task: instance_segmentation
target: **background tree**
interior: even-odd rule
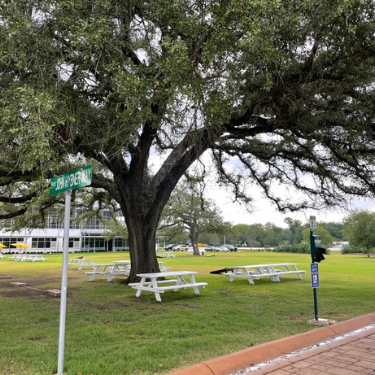
[[[288,239],[290,244],[298,244],[302,241],[303,237],[302,232],[305,227],[306,229],[306,225],[304,226],[303,226],[301,221],[297,220],[293,220],[292,218],[288,217],[283,221],[288,225],[289,233],[289,237]]]
[[[164,210],[161,228],[178,228],[176,232],[186,232],[189,236],[194,255],[200,255],[198,249],[198,238],[203,233],[224,233],[224,223],[220,211],[212,200],[206,199],[199,195],[193,188],[189,187],[188,183],[183,183],[173,192]]]
[[[276,247],[286,243],[288,239],[286,231],[282,228],[279,227],[274,224],[270,223],[267,223],[264,227],[265,236],[264,239],[264,246],[267,247]]]
[[[314,235],[316,235],[320,236],[321,240],[321,247],[325,248],[329,248],[333,243],[334,239],[332,235],[322,226],[321,225],[317,225],[316,231],[314,231]],[[303,240],[308,243],[310,243],[310,228],[305,228],[302,233],[303,236]]]
[[[331,233],[332,236],[339,241],[345,241],[346,239],[346,237],[343,230],[344,225],[343,223],[333,222],[326,222],[328,223],[322,222],[320,225],[322,226]]]
[[[374,97],[374,1],[323,2],[319,0],[247,1],[186,1],[152,0],[143,1],[65,0],[27,1],[11,0],[1,2],[0,111],[0,201],[4,203],[0,218],[9,218],[24,214],[35,206],[41,212],[61,197],[49,198],[47,179],[88,163],[95,165],[90,193],[106,194],[118,203],[126,220],[132,265],[129,280],[134,281],[137,273],[159,271],[155,250],[155,237],[160,216],[173,190],[182,176],[206,151],[211,150],[219,181],[233,190],[234,198],[247,204],[251,202],[252,184],[260,186],[264,194],[283,212],[312,207],[321,207],[345,203],[347,194],[374,196],[374,138],[373,119]],[[278,187],[283,184],[291,185],[303,194],[283,198]]]
[[[356,211],[344,219],[344,232],[348,240],[350,245],[362,249],[365,253],[366,251],[369,258],[371,249],[375,247],[375,214],[368,211]]]
[[[262,224],[250,224],[252,225],[244,224],[238,224],[233,227],[236,233],[236,242],[240,244],[245,244],[245,243],[249,246],[254,247],[263,246],[263,243],[262,243],[264,235]]]

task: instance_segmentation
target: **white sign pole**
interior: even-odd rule
[[[70,216],[71,198],[72,190],[69,189],[65,191],[65,205],[64,228],[63,258],[61,289],[60,315],[59,336],[58,361],[58,370],[57,375],[63,375],[64,355],[65,331],[66,310],[67,290],[67,279],[68,261],[69,239]]]

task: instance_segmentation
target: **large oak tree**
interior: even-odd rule
[[[155,233],[161,213],[171,193],[182,176],[206,152],[211,152],[220,182],[231,187],[235,198],[250,203],[253,185],[259,185],[280,210],[295,210],[307,207],[320,207],[344,203],[347,195],[373,195],[374,191],[374,26],[374,2],[369,0],[322,1],[318,0],[200,0],[0,0],[0,7],[0,146],[0,197],[3,219],[29,213],[31,208],[41,212],[56,201],[48,195],[48,178],[66,172],[76,166],[91,163],[95,166],[91,191],[101,203],[111,198],[119,204],[127,224],[132,265],[130,280],[136,279],[136,273],[158,271],[155,249]],[[283,199],[272,186],[291,185],[305,194],[305,199]],[[161,167],[152,169],[155,159]]]

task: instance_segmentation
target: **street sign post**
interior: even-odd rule
[[[72,191],[81,187],[87,186],[91,184],[92,170],[92,166],[91,165],[75,170],[51,179],[50,195],[54,195],[65,192],[65,206],[64,229],[63,257],[61,291],[60,312],[59,335],[58,362],[58,366],[57,375],[63,375],[65,331],[66,310],[67,290],[67,280],[68,260],[69,238],[70,217],[71,195]]]

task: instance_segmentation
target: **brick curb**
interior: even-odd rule
[[[297,362],[305,360],[318,354],[326,352],[328,350],[334,349],[352,342],[357,341],[362,338],[367,337],[370,335],[375,334],[375,328],[371,328],[371,329],[353,334],[348,337],[343,338],[339,340],[321,345],[315,348],[309,349],[305,352],[297,354],[289,358],[281,358],[273,363],[267,364],[261,368],[252,370],[250,374],[259,375],[265,375],[271,373],[276,370],[281,369],[287,366],[295,364]]]
[[[314,330],[266,343],[212,359],[187,367],[167,373],[169,375],[227,375],[288,354],[320,343],[362,328],[375,323],[375,312],[364,316],[354,318],[349,320],[315,329]],[[344,344],[344,339],[340,344]],[[298,360],[302,359],[299,356]]]

